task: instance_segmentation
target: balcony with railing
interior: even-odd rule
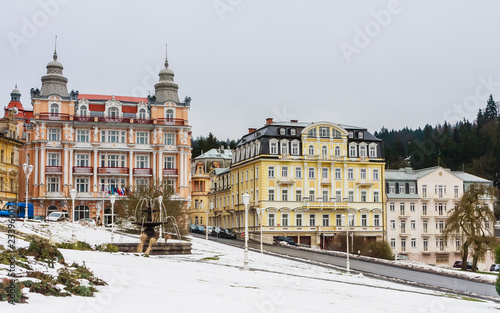
[[[98,122],[115,123],[130,123],[131,118],[123,117],[112,117],[108,116],[104,117],[105,116],[101,116],[99,117],[98,118]]]
[[[93,167],[87,166],[74,166],[73,169],[73,173],[76,174],[92,174],[93,172]]]
[[[134,121],[134,123],[139,124],[153,124],[153,120],[145,118],[135,118]]]
[[[148,176],[152,175],[152,168],[133,168],[133,174],[139,176]]]
[[[94,122],[94,116],[74,116],[73,119],[75,121],[90,122]]]
[[[168,125],[181,126],[188,125],[187,122],[187,120],[176,118],[159,118],[157,121],[158,124],[163,125]]]
[[[62,172],[62,166],[46,166],[45,169],[45,173],[56,174],[61,174]]]
[[[164,177],[165,176],[177,176],[178,174],[178,169],[163,169],[162,173]]]
[[[126,175],[129,174],[129,168],[127,167],[98,167],[98,174],[122,174]]]
[[[69,120],[69,114],[63,113],[41,113],[38,115],[38,119],[43,120],[48,120],[65,121]]]

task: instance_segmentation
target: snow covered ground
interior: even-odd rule
[[[488,302],[479,302],[453,298],[438,292],[406,286],[366,277],[352,276],[326,268],[288,260],[251,251],[249,255],[251,271],[243,271],[243,250],[198,238],[193,238],[193,255],[146,257],[132,254],[110,253],[87,251],[61,250],[68,263],[85,261],[86,265],[110,285],[97,288],[101,291],[92,298],[85,298],[76,296],[63,298],[47,297],[37,294],[29,294],[28,304],[19,304],[14,307],[5,302],[0,303],[0,312],[128,312],[150,310],[157,310],[169,312],[260,312],[264,313],[279,312],[336,312],[340,311],[355,312],[489,312],[500,308],[499,304]],[[90,239],[91,244],[102,243],[100,237],[106,235],[106,231],[87,228],[76,232],[78,240]],[[53,234],[59,237],[68,237],[62,234]],[[7,236],[0,232],[0,238]]]

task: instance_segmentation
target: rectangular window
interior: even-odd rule
[[[173,156],[166,156],[164,159],[164,169],[174,169],[175,167],[175,160]]]
[[[355,145],[351,145],[349,148],[349,156],[352,157],[356,157],[357,155],[357,151],[355,150],[357,150]]]
[[[302,226],[302,214],[298,213],[296,215],[296,226]]]
[[[309,225],[311,226],[315,226],[315,214],[311,214],[309,215],[310,219]]]
[[[380,180],[379,179],[379,171],[378,169],[374,169],[373,172],[373,179],[376,181]]]
[[[427,196],[427,187],[428,186],[424,185],[422,187],[422,195],[425,199]]]
[[[315,190],[309,190],[309,200],[312,201],[316,201],[315,196]]]
[[[411,194],[415,194],[415,186],[413,185],[412,184],[409,188],[409,193]]]
[[[454,198],[458,198],[459,196],[459,186],[454,186]]]
[[[328,200],[328,190],[323,190],[322,193],[322,198],[323,202],[328,202],[329,198]]]
[[[89,166],[89,155],[87,154],[76,154],[76,166],[87,167]]]
[[[89,142],[89,130],[77,130],[77,142]]]
[[[288,191],[287,189],[283,189],[282,192],[282,201],[288,201]]]
[[[79,192],[83,192],[87,193],[89,189],[89,178],[76,178],[76,190]]]
[[[427,221],[423,221],[423,233],[428,233],[428,223]]]
[[[270,154],[277,154],[278,152],[278,148],[276,147],[278,147],[276,142],[271,142],[270,145]]]
[[[336,202],[341,202],[342,200],[341,192],[340,190],[336,190]]]
[[[302,178],[302,168],[300,167],[296,167],[295,170],[296,170],[295,173],[295,177],[298,178]]]
[[[282,213],[282,226],[288,226],[288,213]]]
[[[395,212],[395,203],[393,203],[391,202],[389,206],[390,210],[390,212]]]
[[[340,214],[336,214],[336,226],[340,227],[341,225],[342,227],[342,215]]]
[[[396,228],[396,224],[395,220],[391,220],[390,223],[391,230],[395,230]]]
[[[275,214],[273,213],[269,213],[268,216],[268,226],[275,226]]]
[[[361,226],[367,226],[367,214],[362,214],[361,217]]]
[[[314,179],[315,177],[315,169],[312,167],[311,166],[308,170],[308,175],[309,179]]]
[[[422,215],[427,215],[427,203],[422,203]]]
[[[396,240],[395,238],[391,238],[390,243],[390,247],[393,249],[397,248],[396,247]]]
[[[330,131],[329,127],[319,127],[320,138],[321,137],[329,137],[329,129]]]
[[[60,129],[56,128],[49,128],[48,133],[48,141],[60,141]]]
[[[350,180],[353,180],[354,178],[354,173],[353,169],[349,168],[351,169],[348,169],[348,173],[347,177],[348,176],[347,178]]]
[[[291,148],[292,146],[291,153],[293,155],[299,155],[299,144],[297,143],[292,143],[292,144]]]
[[[149,168],[149,156],[147,155],[136,155],[136,168]]]
[[[416,220],[411,220],[411,230],[415,230],[416,228]]]
[[[59,153],[48,153],[48,166],[59,166],[60,164],[60,157]]]
[[[360,172],[360,179],[362,179],[366,180],[367,176],[367,172],[366,169],[361,169]]]
[[[395,192],[395,186],[393,185],[389,185],[389,192],[390,194],[394,194]]]
[[[302,201],[302,194],[301,190],[296,190],[295,193],[296,197],[296,201]]]
[[[410,203],[410,212],[415,212],[415,203]]]
[[[373,201],[375,202],[379,202],[379,193],[378,191],[374,191]]]
[[[268,200],[270,201],[274,201],[274,190],[270,189],[268,192]]]
[[[323,218],[322,220],[323,224],[321,224],[325,227],[329,226],[329,214],[323,214]]]
[[[149,132],[138,132],[140,131],[136,132],[136,143],[139,144],[148,144],[149,142]]]
[[[403,186],[402,183],[399,187],[399,192],[400,194],[404,194],[406,193],[406,189],[404,184]]]
[[[353,192],[352,190],[348,192],[349,202],[354,202],[354,190]]]
[[[337,180],[341,180],[341,169],[339,168],[335,168],[335,179]]]
[[[166,133],[164,137],[164,141],[165,145],[175,145],[175,133]]]
[[[406,239],[404,238],[402,239],[401,240],[401,251],[404,252],[406,251]]]
[[[283,177],[287,177],[288,175],[288,167],[286,166],[282,166],[282,171],[281,176]]]
[[[367,195],[366,190],[362,190],[361,193],[361,202],[367,202]]]
[[[423,239],[423,251],[426,252],[428,251],[428,239]]]
[[[456,251],[460,251],[461,249],[460,238],[458,237],[456,237],[455,242],[455,249]]]
[[[119,167],[119,155],[107,155],[107,167]]]
[[[412,238],[411,241],[411,248],[415,249],[416,247],[416,238]]]
[[[286,142],[282,142],[281,145],[281,154],[288,154],[288,143]]]
[[[375,214],[374,217],[374,226],[380,226],[380,216],[379,214]]]
[[[47,181],[48,192],[59,192],[59,178],[57,177],[49,177],[48,176]]]
[[[370,158],[375,158],[376,156],[376,146],[370,146],[369,149]]]
[[[328,168],[322,168],[322,177],[323,179],[327,179],[328,177]]]
[[[274,170],[274,166],[269,166],[268,169],[268,177],[270,178],[274,178],[275,176]]]
[[[400,215],[404,216],[405,214],[405,203],[400,203]]]
[[[400,221],[401,232],[402,234],[406,233],[406,222],[404,221]]]

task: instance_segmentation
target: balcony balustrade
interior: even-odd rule
[[[152,171],[153,172],[151,168],[134,168],[133,170],[133,174],[136,175],[152,175]]]
[[[125,167],[98,167],[98,174],[129,174],[129,168]]]
[[[62,166],[46,166],[45,169],[45,173],[62,173]]]
[[[180,126],[187,125],[187,121],[183,119],[173,118],[162,118],[158,119],[158,124],[165,125],[171,125]]]
[[[50,120],[65,121],[69,120],[69,114],[63,113],[40,113],[38,117],[38,119],[45,120]]]
[[[93,167],[85,166],[74,166],[73,169],[73,173],[76,174],[89,174],[93,173]]]
[[[94,122],[94,116],[74,116],[73,120],[75,121],[90,122]]]
[[[178,169],[163,169],[163,176],[177,176],[178,174]]]

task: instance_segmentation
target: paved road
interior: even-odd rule
[[[454,290],[460,293],[472,293],[497,298],[500,302],[500,298],[497,293],[493,284],[487,284],[469,281],[469,280],[451,277],[437,274],[429,273],[387,265],[351,259],[350,264],[351,269],[362,272],[375,274],[391,278],[400,279],[407,281]],[[310,251],[293,249],[279,246],[265,245],[263,250],[289,256],[296,257],[312,261],[316,261],[341,267],[346,267],[346,259],[344,258]],[[242,247],[244,243],[238,240],[229,240],[220,238],[210,237],[210,240]],[[259,243],[249,242],[249,248],[260,249]],[[201,237],[201,235],[193,234],[194,236]]]

